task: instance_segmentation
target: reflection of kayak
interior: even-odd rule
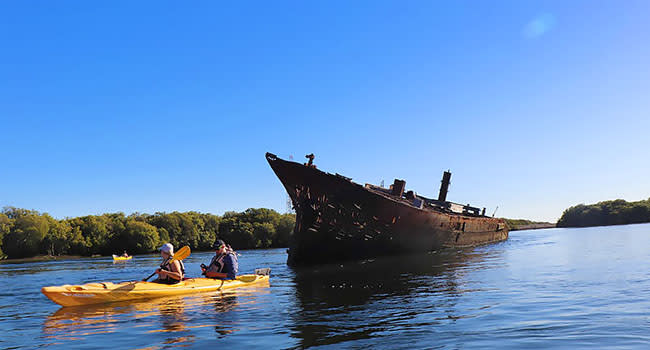
[[[113,255],[112,254],[113,260],[118,261],[124,260],[128,260],[132,259],[132,256],[126,256],[128,257]]]
[[[261,275],[251,274],[237,276],[236,280],[222,280],[207,278],[192,278],[172,285],[149,282],[125,282],[116,284],[109,282],[90,283],[82,285],[70,285],[43,287],[41,292],[54,302],[63,306],[71,306],[104,303],[138,299],[150,298],[224,290],[255,285],[269,282],[269,275]]]
[[[149,299],[140,299],[109,303],[63,307],[58,308],[55,312],[46,317],[43,324],[44,332],[52,339],[64,338],[69,339],[73,337],[84,338],[89,334],[113,333],[115,325],[132,318],[142,321],[140,333],[156,333],[191,326],[185,316],[186,311],[193,313],[208,309],[210,314],[231,311],[238,307],[242,296],[249,309],[253,305],[265,300],[270,293],[268,282],[257,284],[251,287],[195,294],[164,297]],[[228,324],[222,325],[214,324],[218,332],[228,333],[235,331]],[[164,322],[152,321],[160,319]],[[196,327],[206,326],[202,324]]]

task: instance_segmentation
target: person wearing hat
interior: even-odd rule
[[[174,284],[179,282],[183,279],[185,270],[182,261],[175,260],[170,262],[174,254],[174,246],[170,243],[165,243],[160,249],[161,255],[163,259],[163,263],[159,266],[161,267],[156,270],[156,274],[158,274],[158,278],[152,282],[160,283],[169,284]]]
[[[213,248],[215,251],[215,255],[208,266],[201,264],[202,274],[209,278],[228,279],[235,279],[238,272],[238,263],[236,254],[229,245],[228,245],[222,240],[218,239],[213,243]]]

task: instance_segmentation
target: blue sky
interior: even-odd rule
[[[0,139],[0,204],[34,209],[61,217],[114,212],[198,211],[215,213],[264,206],[285,211],[286,194],[263,157],[266,151],[303,161],[305,154],[314,152],[319,169],[346,175],[361,183],[391,182],[396,176],[421,195],[436,196],[443,169],[453,171],[449,200],[498,210],[497,216],[555,221],[571,205],[619,198],[634,200],[650,198],[650,112],[650,27],[648,2],[534,1],[483,2],[473,1],[363,1],[218,3],[40,1],[0,3]]]

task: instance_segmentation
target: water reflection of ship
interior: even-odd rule
[[[296,269],[294,278],[300,311],[294,313],[293,337],[300,339],[302,347],[337,344],[343,341],[372,338],[374,333],[390,330],[397,323],[405,323],[422,313],[436,315],[427,321],[436,324],[436,318],[451,319],[458,317],[453,310],[458,299],[464,292],[466,287],[462,285],[463,276],[471,271],[482,268],[486,254],[479,250],[468,248],[466,249],[405,256],[385,257],[359,262],[347,262],[342,265],[322,265],[311,268]]]

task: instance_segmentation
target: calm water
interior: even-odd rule
[[[423,255],[321,266],[294,271],[285,265],[285,249],[240,252],[241,272],[250,272],[256,267],[272,267],[271,287],[253,288],[230,293],[218,293],[79,308],[61,308],[40,294],[41,286],[140,279],[150,274],[159,261],[158,256],[136,256],[132,261],[114,264],[110,258],[101,258],[42,263],[0,264],[0,330],[0,348],[94,348],[163,349],[178,347],[201,348],[229,346],[236,348],[265,345],[271,348],[365,348],[508,349],[537,348],[590,349],[650,349],[650,224],[601,228],[563,229],[513,232],[508,242],[470,249],[447,251]],[[194,253],[186,261],[189,275],[198,276],[200,262],[208,263],[211,253]]]

